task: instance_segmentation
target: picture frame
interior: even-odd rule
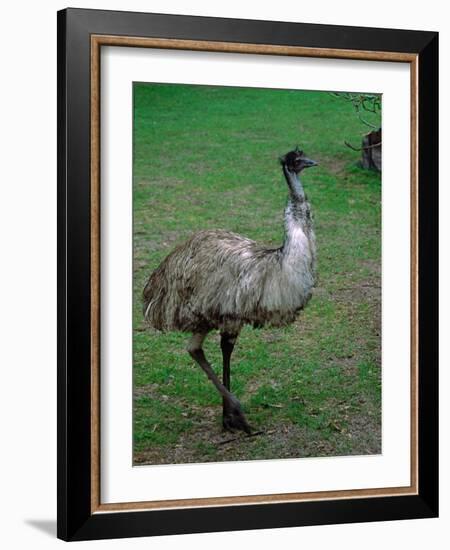
[[[438,513],[438,364],[437,358],[438,288],[437,281],[438,171],[438,33],[432,32],[352,27],[77,9],[58,11],[58,537],[64,540],[80,540],[267,528],[436,517]],[[100,218],[102,214],[100,198],[100,51],[105,46],[230,53],[242,55],[263,55],[355,60],[382,61],[409,64],[411,77],[410,99],[411,143],[411,326],[411,458],[410,485],[399,487],[243,496],[199,499],[122,502],[113,505],[101,503],[100,393],[101,389],[100,368]]]

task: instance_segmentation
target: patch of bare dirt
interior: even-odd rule
[[[162,186],[166,188],[171,188],[175,189],[180,187],[184,185],[185,183],[183,179],[170,176],[164,176],[160,175],[160,176],[156,178],[152,178],[151,180],[145,179],[140,180],[135,183],[136,187],[141,188],[150,187],[158,188]]]
[[[368,403],[362,398],[362,403],[366,409],[364,414],[353,414],[349,416],[347,426],[347,433],[352,442],[352,455],[365,455],[380,454],[382,451],[382,436],[381,411]]]
[[[180,437],[176,445],[164,449],[156,447],[135,454],[134,461],[135,465],[150,464],[176,464],[187,463],[277,459],[290,458],[362,455],[379,454],[381,450],[381,428],[375,416],[369,420],[355,416],[350,419],[347,428],[342,428],[339,422],[335,422],[333,430],[335,435],[329,438],[324,438],[320,431],[313,432],[299,425],[285,423],[261,429],[250,437],[241,432],[231,434],[220,429],[220,411],[216,408],[204,408],[202,421]]]
[[[246,396],[250,396],[254,395],[258,392],[259,388],[266,384],[266,381],[263,379],[253,379],[247,383],[245,392]]]
[[[159,391],[160,385],[156,383],[151,384],[147,384],[139,387],[135,387],[133,391],[133,398],[138,399],[142,397],[157,398],[159,399]]]
[[[332,161],[327,164],[327,168],[335,175],[338,176],[345,175],[347,174],[348,166],[348,160],[346,159],[342,159],[335,157],[333,157]]]
[[[340,357],[332,356],[334,357],[329,357],[327,361],[322,363],[320,367],[321,369],[334,368],[338,368],[344,373],[349,376],[357,376],[358,372],[357,363],[359,357],[352,355],[347,357]]]

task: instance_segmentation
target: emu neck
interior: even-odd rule
[[[313,232],[310,208],[308,201],[298,175],[284,167],[284,172],[290,192],[289,200],[286,208],[284,217],[285,225],[285,237],[282,250],[285,260],[296,262],[300,259],[301,263],[306,256],[313,259],[315,255],[315,241]]]
[[[302,202],[306,200],[305,193],[302,185],[297,173],[289,170],[285,164],[283,167],[283,171],[289,188],[291,201],[294,202]]]

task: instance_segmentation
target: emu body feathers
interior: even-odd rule
[[[234,334],[238,333],[243,324],[280,326],[293,321],[296,314],[309,300],[314,282],[311,269],[311,265],[314,254],[309,240],[300,227],[294,227],[290,230],[295,233],[289,241],[288,248],[268,249],[247,238],[225,231],[202,231],[195,234],[184,244],[173,251],[152,274],[144,290],[144,311],[147,322],[156,329],[192,332],[205,332],[216,329]]]

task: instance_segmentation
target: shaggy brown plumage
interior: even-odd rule
[[[310,268],[312,253],[306,251],[297,268],[285,268],[288,261],[282,248],[268,249],[249,239],[227,231],[216,230],[198,232],[171,253],[151,275],[144,290],[144,311],[147,322],[153,327],[162,331],[173,330],[189,332],[205,332],[215,329],[237,334],[243,324],[280,326],[292,322],[296,314],[310,299],[313,280]],[[298,284],[292,281],[293,276],[298,280]]]

